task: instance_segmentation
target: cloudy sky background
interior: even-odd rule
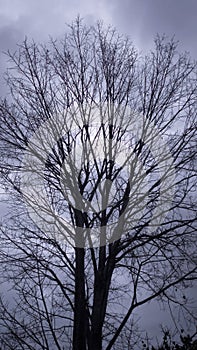
[[[196,38],[197,32],[197,0],[80,0],[0,0],[0,96],[5,96],[6,88],[3,78],[3,73],[8,65],[7,58],[3,53],[9,49],[12,51],[16,49],[16,44],[22,42],[26,36],[30,39],[40,42],[48,41],[49,35],[53,37],[61,36],[64,32],[66,28],[66,24],[73,20],[79,14],[83,17],[87,23],[93,23],[100,18],[107,24],[115,26],[120,33],[129,35],[131,39],[139,50],[149,50],[153,44],[153,40],[156,33],[165,34],[172,38],[173,34],[180,42],[180,50],[187,50],[195,60],[197,56],[197,42]],[[160,318],[158,318],[158,305],[153,307],[142,310],[141,316],[144,325],[148,331],[151,330],[156,334],[158,330],[158,325],[161,320],[168,320],[168,315],[160,314]]]
[[[40,42],[47,41],[50,34],[54,37],[61,36],[64,32],[66,28],[66,24],[73,20],[79,13],[87,22],[92,23],[98,19],[102,19],[105,23],[114,25],[120,33],[128,34],[139,50],[143,49],[147,50],[152,46],[155,33],[166,34],[170,37],[174,35],[180,42],[180,50],[186,50],[190,52],[192,57],[196,59],[197,53],[197,42],[196,38],[197,30],[197,0],[71,0],[0,0],[0,95],[4,94],[5,88],[2,77],[7,65],[7,59],[1,52],[15,49],[17,43],[21,43],[26,36]]]

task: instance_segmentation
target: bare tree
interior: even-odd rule
[[[1,227],[1,246],[2,282],[12,289],[8,302],[3,295],[0,303],[1,349],[45,349],[102,350],[130,348],[136,332],[134,316],[139,307],[157,299],[165,303],[179,307],[192,319],[193,315],[183,291],[196,277],[196,203],[195,199],[196,183],[196,65],[186,53],[178,54],[175,39],[169,41],[164,37],[156,37],[154,50],[144,58],[139,57],[130,40],[121,36],[112,28],[105,28],[100,24],[88,27],[78,19],[71,25],[62,42],[52,40],[49,46],[44,46],[25,40],[17,52],[8,54],[12,65],[6,76],[11,95],[0,103],[0,115],[1,179],[9,197],[9,212]]]

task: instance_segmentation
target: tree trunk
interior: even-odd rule
[[[98,273],[95,279],[94,294],[94,298],[92,316],[91,340],[91,348],[88,350],[102,350],[102,333],[103,325],[105,317],[107,305],[108,295],[109,291],[109,287],[111,279],[111,274],[109,273],[106,279],[103,274]]]
[[[103,324],[102,309],[104,301],[104,289],[102,285],[101,284],[101,279],[97,277],[97,281],[95,283],[95,290],[93,307],[92,318],[91,338],[91,348],[88,350],[102,350],[102,330]],[[99,282],[100,279],[100,284]]]
[[[75,285],[75,301],[74,318],[73,341],[73,350],[86,350],[86,321],[85,294],[84,271],[84,257],[85,253],[83,248],[76,248],[76,262]]]
[[[85,252],[85,248],[75,248],[75,255],[76,259],[75,270],[75,290],[74,313],[74,317],[73,340],[73,350],[87,350],[86,344],[87,322],[87,318],[85,292],[85,272],[84,274],[85,269],[84,264]],[[83,219],[83,214],[79,211],[75,209],[75,215],[76,223],[78,227],[83,227],[84,220]]]

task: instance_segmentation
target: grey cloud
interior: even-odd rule
[[[92,23],[97,19],[104,19],[104,21],[110,22],[111,18],[110,12],[105,0],[96,1],[86,0],[82,2],[79,0],[75,0],[71,2],[63,0],[53,1],[55,0],[28,0],[15,0],[14,2],[9,0],[0,0],[1,7],[0,8],[0,96],[4,95],[5,87],[3,80],[3,73],[7,66],[6,58],[1,52],[9,50],[14,51],[17,43],[21,43],[24,39],[25,36],[36,41],[41,42],[47,41],[50,35],[54,37],[62,35],[66,29],[66,24],[75,19],[78,14],[85,18],[86,22]]]
[[[140,47],[141,48],[148,48],[152,45],[153,39],[156,33],[165,34],[172,38],[174,34],[176,39],[180,41],[180,49],[189,51],[192,57],[196,59],[197,49],[197,43],[196,39],[197,31],[197,23],[196,19],[197,7],[197,2],[194,0],[183,1],[175,0],[174,1],[168,0],[165,1],[161,0],[148,0],[150,1],[142,0],[123,0],[120,2],[116,0],[113,3],[113,22],[117,25],[119,30],[128,33]]]
[[[4,26],[0,27],[0,94],[1,96],[5,90],[6,92],[6,88],[5,83],[3,77],[5,71],[8,66],[8,58],[5,53],[10,49],[10,50],[14,51],[16,48],[16,44],[23,39],[23,33],[16,25],[13,31],[13,25],[11,24],[5,24]]]

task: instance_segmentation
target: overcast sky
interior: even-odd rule
[[[69,0],[0,0],[0,95],[3,96],[5,92],[5,87],[2,77],[7,65],[6,58],[1,52],[9,50],[15,50],[17,43],[21,43],[26,36],[40,42],[48,41],[49,35],[56,37],[63,34],[66,28],[65,24],[75,19],[79,13],[88,23],[92,23],[98,19],[102,19],[105,23],[114,25],[120,33],[129,35],[132,40],[139,50],[143,49],[148,50],[152,45],[155,33],[166,34],[170,37],[174,35],[180,42],[180,50],[185,50],[190,51],[192,57],[196,59],[197,53],[197,42],[196,38],[197,30],[197,0]],[[157,317],[154,321],[158,324]]]
[[[87,22],[91,23],[98,19],[103,19],[105,23],[114,25],[120,33],[128,34],[139,49],[148,49],[152,46],[153,39],[156,33],[165,33],[171,37],[174,35],[180,40],[180,49],[190,51],[192,57],[196,59],[197,51],[197,42],[196,38],[197,28],[197,0],[71,0],[0,0],[0,94],[4,94],[4,89],[2,75],[5,70],[7,63],[2,51],[14,50],[17,43],[21,43],[26,35],[27,36],[41,42],[46,41],[49,35],[55,37],[64,33],[66,27],[65,24],[73,20],[79,14],[84,17]]]

